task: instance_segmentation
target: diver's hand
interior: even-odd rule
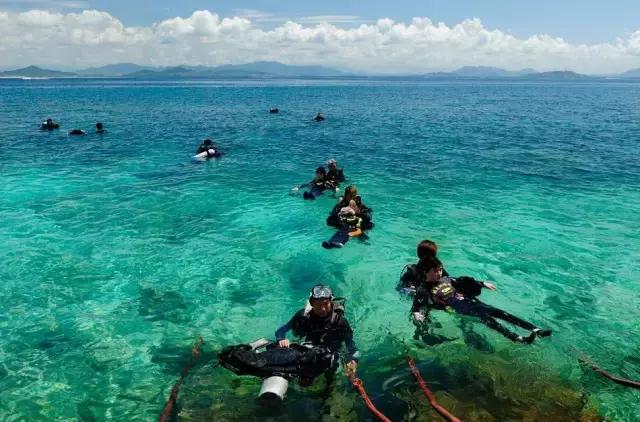
[[[413,319],[415,323],[420,324],[424,323],[426,319],[424,314],[420,312],[414,312],[413,315]]]
[[[288,348],[290,344],[289,340],[287,339],[283,339],[278,342],[279,347],[284,348]]]
[[[356,370],[357,366],[357,362],[355,360],[351,360],[351,361],[345,364],[345,370],[348,376],[352,374],[355,375]]]
[[[488,289],[493,291],[497,291],[497,290],[496,286],[492,283],[487,281],[485,281],[482,283],[484,287]]]

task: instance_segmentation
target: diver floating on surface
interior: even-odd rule
[[[400,277],[400,280],[396,289],[403,294],[412,296],[414,295],[422,277],[418,272],[418,263],[414,264],[409,264],[404,267]],[[418,260],[428,257],[437,258],[438,247],[435,241],[424,239],[417,245],[416,252]],[[442,271],[443,277],[449,277],[448,273],[443,266]]]
[[[83,136],[87,134],[86,131],[79,129],[74,129],[69,132],[70,137],[71,136]]]
[[[310,291],[307,306],[295,313],[289,321],[278,329],[275,334],[278,343],[281,348],[288,348],[292,345],[286,337],[287,332],[292,330],[295,336],[303,338],[314,346],[325,348],[333,355],[333,362],[330,368],[325,370],[326,392],[330,389],[337,369],[342,345],[346,346],[346,352],[344,356],[344,367],[347,374],[354,375],[358,364],[358,351],[354,341],[352,328],[344,315],[345,307],[345,298],[335,298],[331,288],[325,285],[316,285]]]
[[[335,159],[329,159],[327,162],[328,170],[326,176],[326,178],[330,181],[337,187],[346,180],[342,169],[337,167],[337,163]]]
[[[96,133],[98,134],[102,134],[106,132],[106,128],[105,130],[103,124],[104,123],[98,122],[96,124]]]
[[[351,185],[346,188],[344,194],[340,199],[327,218],[326,223],[338,229],[331,239],[322,243],[322,246],[327,249],[343,247],[351,238],[356,237],[362,240],[368,239],[364,231],[373,228],[372,215],[373,210],[366,206],[359,195],[355,186]]]
[[[274,107],[269,110],[269,111],[271,114],[275,114],[279,113],[279,109],[276,107]]]
[[[334,234],[330,240],[322,242],[322,246],[327,249],[343,247],[352,237],[359,237],[364,236],[362,225],[363,219],[357,215],[360,212],[355,200],[351,200],[349,206],[341,208],[337,217],[339,221],[338,231]]]
[[[451,311],[461,314],[476,317],[484,324],[514,342],[525,343],[531,343],[538,337],[546,337],[551,335],[551,330],[544,330],[512,314],[477,300],[483,288],[497,290],[493,283],[478,281],[470,277],[451,278],[442,276],[442,263],[435,257],[425,257],[418,263],[418,272],[422,278],[416,292],[411,310],[415,324],[420,326],[427,322],[429,309],[435,309]],[[498,319],[531,332],[527,337],[519,335],[500,324]]]
[[[320,111],[319,113],[318,111],[317,115],[311,120],[317,121],[315,122],[320,122],[325,120],[325,118]]]
[[[326,178],[326,170],[323,166],[319,166],[316,170],[314,179],[310,182],[293,189],[293,192],[297,192],[300,188],[305,187],[309,187],[309,189],[303,193],[303,198],[306,200],[314,200],[321,195],[327,190],[335,190],[335,184]]]
[[[206,159],[211,158],[216,158],[221,156],[222,154],[216,147],[211,139],[205,139],[196,151],[194,158]]]
[[[41,123],[40,128],[42,130],[52,130],[60,128],[60,125],[52,120],[53,119],[49,118],[47,120]]]

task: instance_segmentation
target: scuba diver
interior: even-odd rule
[[[325,119],[321,112],[318,112],[316,116],[312,119],[317,122],[324,121]]]
[[[211,139],[205,139],[202,143],[197,149],[195,158],[207,158],[220,157],[222,154],[216,147]]]
[[[69,132],[69,135],[74,136],[81,136],[86,135],[86,131],[79,129],[74,129]]]
[[[492,283],[479,281],[469,277],[443,277],[443,270],[441,262],[435,257],[427,256],[418,262],[417,271],[421,279],[416,292],[411,310],[414,322],[418,326],[428,322],[428,313],[430,308],[451,311],[478,318],[482,323],[514,342],[525,343],[532,343],[537,336],[546,337],[551,335],[551,330],[544,330],[509,313],[477,300],[483,287],[495,291],[496,287]],[[528,336],[519,335],[500,324],[497,319],[530,331]]]
[[[420,277],[418,273],[417,264],[410,264],[405,266],[401,275],[397,290],[404,294],[412,295],[416,293],[416,288],[420,281]],[[417,246],[417,254],[418,260],[428,257],[437,258],[438,245],[434,241],[430,240],[422,240]],[[449,275],[443,267],[442,273],[444,277],[448,277]]]
[[[365,236],[361,228],[363,219],[358,216],[359,208],[355,200],[351,200],[349,206],[341,208],[338,214],[338,218],[340,222],[339,229],[332,237],[329,241],[323,241],[322,246],[327,249],[343,247],[352,237],[361,237]]]
[[[337,369],[342,342],[346,345],[345,368],[346,372],[355,374],[358,360],[358,351],[354,341],[352,328],[344,316],[344,299],[334,298],[331,288],[325,285],[316,285],[311,290],[308,301],[308,306],[300,310],[284,325],[277,329],[275,336],[281,349],[290,347],[290,343],[286,336],[288,331],[293,330],[294,335],[305,338],[305,340],[315,346],[325,347],[334,355],[334,364],[325,372],[326,390],[329,390]]]
[[[275,107],[274,107],[269,110],[269,111],[271,114],[275,114],[279,113],[279,109]]]
[[[49,117],[46,121],[42,122],[42,123],[40,127],[41,130],[50,130],[57,129],[61,126],[59,124],[55,122],[50,118]]]
[[[96,133],[98,134],[102,134],[106,132],[106,128],[105,130],[103,124],[104,123],[98,122],[96,124]]]
[[[359,195],[355,185],[350,185],[345,188],[344,194],[338,201],[327,218],[326,221],[327,225],[340,228],[342,224],[339,214],[342,209],[350,206],[352,200],[354,200],[356,204],[356,215],[363,220],[361,221],[360,228],[364,230],[372,229],[374,225],[372,221],[372,214],[373,210],[365,205]]]
[[[220,364],[238,375],[249,375],[262,378],[263,382],[259,397],[262,404],[269,405],[280,403],[286,393],[290,380],[296,380],[302,386],[310,386],[316,377],[324,374],[326,382],[325,393],[329,393],[339,362],[341,345],[345,344],[347,353],[344,360],[346,373],[355,375],[358,351],[354,342],[352,329],[344,316],[344,299],[334,298],[331,288],[323,285],[316,285],[311,290],[307,306],[299,311],[284,325],[276,330],[276,343],[265,339],[260,339],[251,343],[225,347],[217,356]],[[296,337],[304,338],[304,343],[292,343],[285,337],[291,329]]]
[[[326,175],[326,171],[324,167],[320,165],[316,170],[315,176],[313,180],[307,184],[300,187],[308,186],[310,187],[309,191],[304,191],[303,198],[306,200],[314,200],[323,193],[326,189],[335,189],[335,185],[331,181],[327,179]]]
[[[343,173],[343,170],[337,167],[337,163],[335,159],[329,159],[327,163],[328,171],[326,176],[328,180],[332,181],[336,187],[345,181],[345,177]]]

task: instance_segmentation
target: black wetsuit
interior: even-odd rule
[[[361,229],[366,230],[372,229],[374,225],[372,221],[372,214],[373,210],[362,203],[358,204],[359,212],[355,215],[362,219]],[[339,217],[339,213],[342,208],[349,206],[349,202],[345,203],[343,199],[342,201],[336,204],[329,215],[326,220],[327,225],[332,226],[339,228],[341,227],[341,222]]]
[[[201,144],[198,148],[196,152],[196,154],[199,154],[203,152],[208,152],[208,150],[213,149],[215,149],[215,146],[211,144],[212,145],[209,145]]]
[[[303,308],[295,314],[289,322],[279,328],[275,334],[277,341],[283,340],[289,330],[293,330],[294,335],[301,337],[315,346],[324,346],[331,350],[334,354],[338,355],[343,341],[347,348],[346,361],[357,360],[356,356],[357,348],[353,339],[353,332],[341,309],[334,304],[334,309],[331,314],[326,317],[319,317],[311,311],[306,312]]]
[[[326,177],[329,181],[333,182],[335,186],[337,186],[341,183],[345,181],[345,177],[343,173],[343,170],[336,167],[335,170],[331,169],[327,172]]]
[[[309,191],[305,191],[303,195],[304,199],[314,200],[315,199],[324,193],[324,191],[330,188],[336,188],[331,181],[326,179],[319,181],[314,180],[309,183],[310,188]]]
[[[420,283],[420,277],[417,270],[417,264],[410,264],[405,267],[401,276],[400,281],[397,287],[397,290],[408,294],[415,294],[417,287]],[[450,276],[443,267],[442,273],[444,278]]]
[[[412,312],[419,312],[422,308],[451,309],[458,313],[476,317],[489,327],[497,331],[507,338],[513,341],[522,341],[522,337],[506,328],[496,320],[500,319],[527,330],[534,330],[538,327],[509,313],[479,301],[475,298],[480,295],[483,283],[470,277],[461,277],[457,278],[443,277],[440,281],[429,285],[422,284],[418,287],[412,308]]]

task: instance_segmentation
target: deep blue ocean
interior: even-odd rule
[[[255,403],[261,381],[214,367],[216,350],[273,335],[275,329],[302,307],[313,284],[326,283],[347,300],[346,313],[362,355],[358,372],[377,407],[393,420],[437,420],[408,369],[404,355],[407,348],[440,401],[465,421],[547,420],[640,421],[640,393],[612,383],[577,362],[580,350],[611,373],[640,380],[640,83],[462,81],[402,82],[330,81],[199,82],[100,80],[1,81],[0,93],[0,421],[78,420],[89,421],[155,421],[190,354],[195,337],[204,337],[204,352],[179,393],[179,420],[335,420],[369,420],[371,416],[341,373],[329,397],[322,396],[323,380],[308,389],[292,386],[282,408],[266,411]],[[443,312],[434,313],[433,339],[415,339],[409,316],[410,302],[394,290],[403,266],[416,260],[415,247],[422,238],[435,240],[448,273],[494,281],[499,291],[482,293],[482,300],[553,330],[553,335],[529,345],[514,344],[474,320]],[[335,232],[324,222],[337,197],[328,195],[306,202],[290,188],[311,180],[316,167],[335,157],[374,214],[375,227],[366,242],[352,240],[343,249],[325,250],[320,244]],[[212,137],[226,154],[221,159],[203,162],[191,158],[202,139]],[[51,132],[37,130],[47,116],[59,121],[62,128]],[[108,132],[100,136],[93,133],[94,122],[102,120]],[[67,136],[73,127],[88,130],[87,137]],[[318,124],[310,119],[320,110],[328,119]],[[267,111],[275,105],[282,111],[274,116]]]

